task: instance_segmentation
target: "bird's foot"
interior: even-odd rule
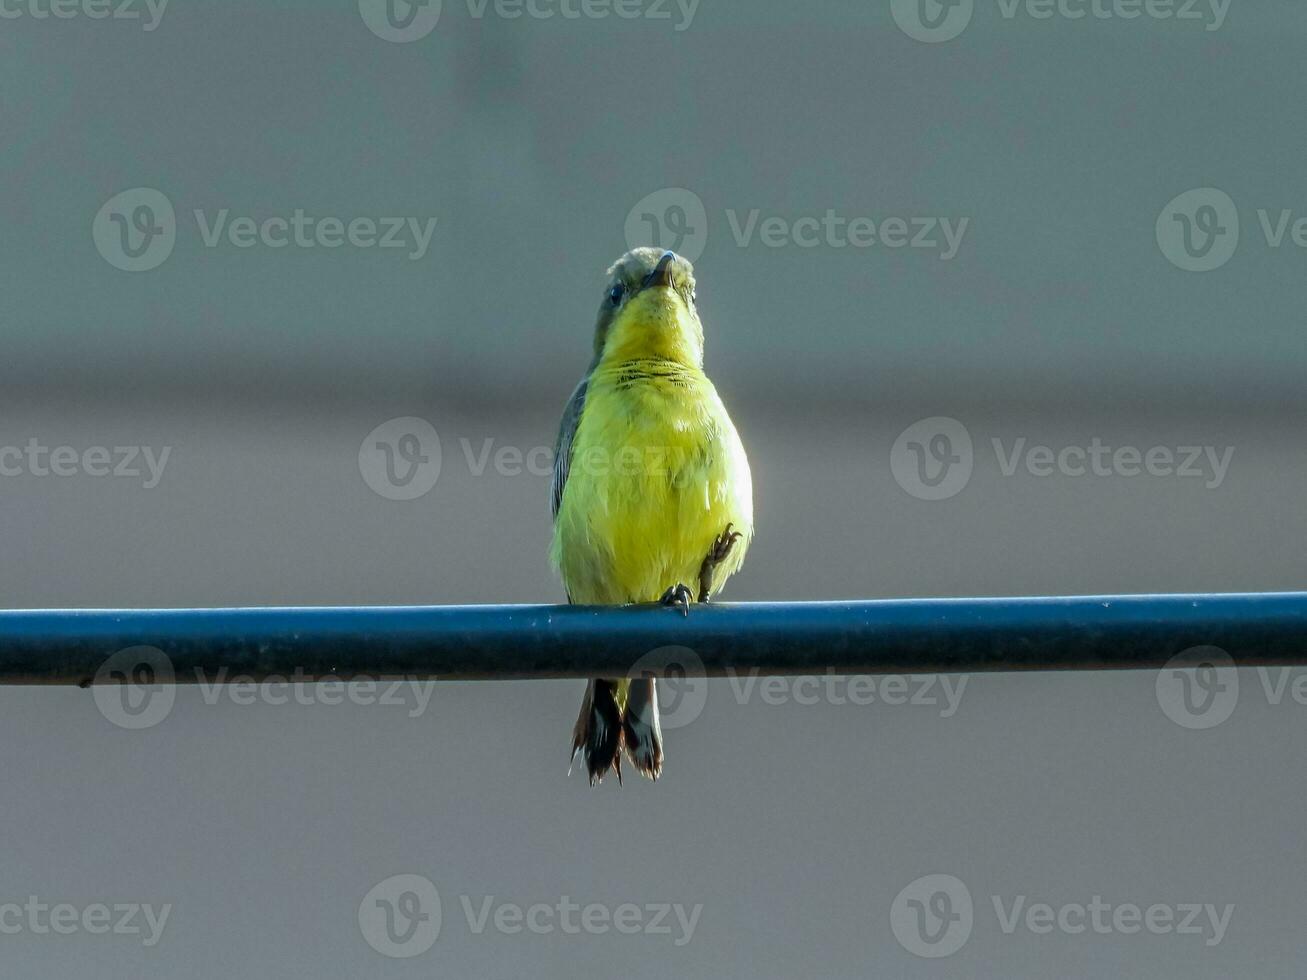
[[[690,588],[682,583],[677,583],[666,591],[660,599],[661,605],[680,608],[684,616],[688,616],[689,604],[694,601]]]
[[[733,524],[728,524],[723,533],[716,538],[701,566],[699,577],[699,602],[708,602],[711,595],[713,576],[715,568],[729,556],[737,540],[742,537],[742,533],[733,530]]]

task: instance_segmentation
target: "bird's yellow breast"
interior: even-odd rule
[[[682,582],[697,592],[699,568],[717,536],[730,524],[744,535],[714,575],[714,592],[740,566],[753,531],[751,475],[737,432],[710,381],[699,368],[656,357],[601,363],[590,376],[584,409],[573,440],[570,467],[556,521],[552,553],[572,602],[586,604],[615,604],[656,600],[670,587]]]

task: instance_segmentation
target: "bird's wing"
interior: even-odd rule
[[[556,519],[560,508],[570,466],[573,439],[578,428],[584,407],[588,380],[588,375],[576,387],[564,410],[555,449],[552,484],[551,501],[551,512]]]

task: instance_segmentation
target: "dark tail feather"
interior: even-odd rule
[[[574,731],[573,746],[573,758],[580,750],[592,785],[602,780],[609,768],[613,769],[621,783],[621,746],[623,734],[622,715],[615,697],[617,682],[595,678],[589,682]]]
[[[652,678],[634,678],[630,683],[623,726],[624,734],[624,747],[629,758],[639,772],[646,777],[656,780],[660,774],[663,761],[662,740],[656,691],[656,681]]]

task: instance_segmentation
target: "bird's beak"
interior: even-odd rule
[[[654,286],[668,287],[673,286],[672,267],[676,259],[675,253],[669,250],[664,252],[660,258],[655,268],[643,281],[642,288],[648,288]]]

